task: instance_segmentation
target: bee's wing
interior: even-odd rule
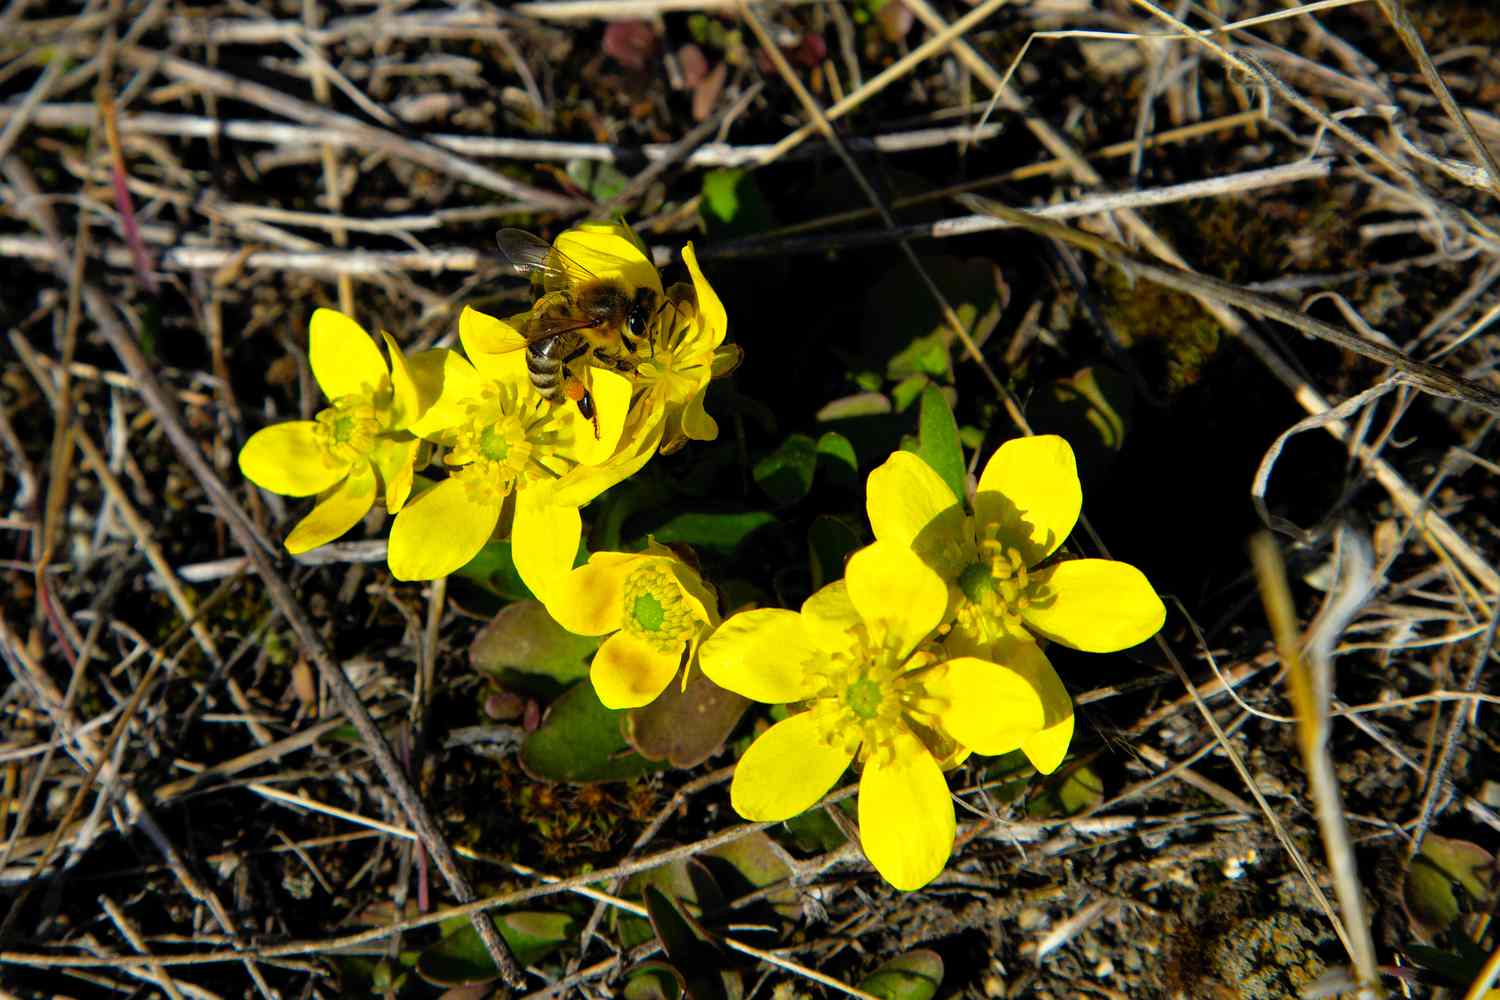
[[[533,311],[525,332],[525,337],[528,344],[562,334],[600,326],[598,319],[576,312],[544,310],[540,312]]]
[[[587,268],[533,234],[515,228],[505,228],[496,235],[500,251],[518,275],[542,275],[545,290],[549,292],[567,288],[595,278],[594,274]]]

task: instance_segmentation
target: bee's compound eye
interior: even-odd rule
[[[586,419],[591,420],[595,419],[595,409],[593,400],[591,394],[586,391],[578,398],[577,403],[580,414]]]
[[[630,311],[627,324],[630,332],[633,337],[640,338],[645,334],[648,318],[646,312],[641,309],[637,308]]]

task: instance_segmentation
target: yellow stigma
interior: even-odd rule
[[[992,523],[983,526],[977,541],[977,558],[960,572],[956,581],[963,596],[955,616],[955,626],[980,642],[986,643],[1020,630],[1022,623],[1021,613],[1039,596],[1023,556],[1017,547],[1005,544],[997,538],[1001,525]]]
[[[452,439],[445,461],[448,466],[461,468],[473,502],[495,503],[526,481],[555,478],[565,470],[568,463],[561,451],[551,407],[528,406],[513,387],[488,382],[480,393],[464,403],[466,420],[451,430]]]
[[[623,585],[622,628],[632,635],[665,652],[669,652],[697,634],[706,624],[684,598],[676,579],[660,560],[647,560],[629,573]]]
[[[374,404],[369,397],[350,394],[332,401],[332,405],[316,414],[314,435],[333,460],[349,462],[369,454],[381,429]]]
[[[864,759],[889,759],[896,736],[912,732],[925,742],[930,730],[930,720],[938,706],[922,687],[922,668],[935,658],[923,650],[902,659],[894,640],[872,641],[870,630],[862,624],[851,629],[852,644],[845,650],[807,664],[804,668],[818,684],[810,706],[824,740]]]

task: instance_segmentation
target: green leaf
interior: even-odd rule
[[[678,1000],[682,995],[681,981],[675,969],[667,963],[656,960],[652,960],[636,966],[625,983],[622,994],[623,1000]]]
[[[808,528],[808,543],[812,588],[816,590],[842,578],[847,557],[860,547],[860,535],[843,520],[827,515],[819,515]]]
[[[839,420],[882,415],[892,412],[892,401],[882,393],[874,391],[865,391],[831,401],[818,410],[815,417],[818,422],[829,422]]]
[[[821,483],[858,493],[860,487],[857,457],[852,443],[843,435],[834,431],[827,431],[818,438],[816,446],[817,459],[816,466],[817,479]]]
[[[703,176],[700,212],[712,237],[719,238],[747,235],[762,232],[773,227],[774,218],[757,184],[754,174],[744,168],[723,168],[710,171]]]
[[[1417,935],[1430,940],[1450,928],[1464,912],[1486,910],[1495,898],[1495,859],[1488,851],[1471,842],[1430,834],[1424,839],[1421,853],[1411,861],[1403,885],[1403,902]]]
[[[463,925],[423,952],[415,967],[418,974],[435,985],[456,986],[487,982],[496,979],[499,973],[473,926],[466,921]],[[577,935],[576,921],[568,914],[554,912],[520,911],[493,916],[493,922],[519,965],[525,967],[539,962]]]
[[[1042,790],[1027,806],[1028,815],[1034,818],[1064,817],[1076,815],[1103,801],[1103,780],[1085,765],[1078,763],[1059,770],[1046,778]]]
[[[654,886],[646,886],[643,899],[653,927],[670,961],[681,977],[685,994],[693,1000],[739,1000],[743,995],[743,987],[739,974],[731,968],[726,956],[706,930],[678,902]]]
[[[760,460],[753,469],[753,477],[767,495],[776,503],[783,506],[793,504],[807,495],[811,487],[817,462],[817,449],[813,438],[802,434],[792,434],[773,452]]]
[[[922,393],[919,416],[917,453],[953,491],[955,498],[961,502],[966,496],[966,470],[957,425],[948,402],[943,393],[934,386],[930,386]]]
[[[1434,973],[1451,987],[1462,989],[1471,984],[1477,977],[1483,965],[1483,957],[1471,960],[1465,957],[1436,948],[1414,944],[1401,949],[1419,966]]]
[[[646,760],[630,749],[621,732],[622,712],[606,708],[598,699],[590,683],[582,682],[567,691],[550,707],[539,728],[527,736],[520,753],[520,762],[527,773],[544,780],[579,783],[625,780],[664,767]]]
[[[775,515],[764,510],[722,513],[691,512],[677,515],[650,532],[659,543],[680,543],[703,549],[732,554],[746,538],[761,528],[776,523]]]
[[[940,956],[931,950],[922,949],[888,960],[860,983],[860,989],[886,1000],[931,1000],[942,982],[944,967]]]
[[[575,159],[567,162],[565,168],[566,175],[596,202],[609,201],[624,190],[629,183],[629,179],[617,168],[612,164],[595,160]]]
[[[535,688],[524,675],[544,680],[539,693],[556,694],[564,687],[588,675],[588,658],[600,646],[601,638],[574,635],[555,622],[540,602],[527,599],[509,604],[481,629],[470,646],[470,663],[476,671],[494,677],[507,687]]]
[[[685,688],[675,681],[650,704],[630,711],[626,714],[625,734],[628,742],[647,760],[665,760],[676,767],[685,768],[696,766],[718,751],[750,705],[749,699],[717,686],[698,669],[690,669]]]
[[[932,379],[927,374],[919,373],[905,376],[891,391],[891,396],[895,409],[899,413],[905,413],[910,407],[932,383]]]

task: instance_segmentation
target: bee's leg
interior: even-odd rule
[[[592,422],[595,439],[600,440],[600,432],[597,411],[591,394],[584,384],[578,381],[570,381],[567,385],[565,391],[567,396],[575,402],[581,415]]]

